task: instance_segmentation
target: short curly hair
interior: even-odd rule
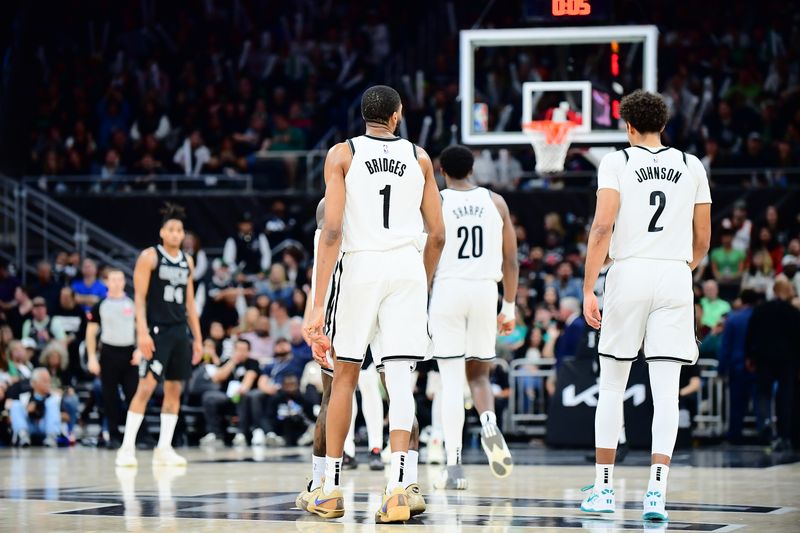
[[[166,202],[160,211],[160,213],[162,216],[162,227],[167,224],[168,221],[172,220],[176,220],[184,222],[186,216],[185,209],[180,205],[168,202]]]
[[[363,119],[367,122],[374,122],[382,124],[388,124],[391,115],[399,110],[401,103],[401,99],[399,93],[394,89],[388,86],[382,85],[369,87],[364,93],[361,102],[361,110]]]
[[[473,169],[474,157],[470,149],[462,145],[457,144],[449,146],[442,151],[439,157],[441,168],[446,175],[453,179],[463,179],[467,177]]]
[[[623,120],[629,124],[640,133],[660,133],[664,128],[667,122],[668,116],[668,110],[665,102],[659,94],[649,92],[639,89],[626,96],[621,100],[620,109],[620,115]]]

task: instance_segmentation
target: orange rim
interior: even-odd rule
[[[571,121],[561,122],[556,122],[549,120],[541,120],[539,121],[531,121],[523,124],[523,129],[527,132],[542,131],[545,135],[545,140],[547,144],[563,144],[566,140],[567,134],[578,125]]]

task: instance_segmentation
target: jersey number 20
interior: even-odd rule
[[[471,229],[464,226],[460,226],[457,231],[457,237],[462,240],[462,241],[458,254],[458,258],[461,259],[477,258],[482,256],[483,248],[483,232],[481,226],[473,226]],[[471,236],[471,248],[472,256],[468,255],[470,251],[468,247]]]

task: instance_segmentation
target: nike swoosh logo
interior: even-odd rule
[[[321,500],[315,498],[315,505],[319,506],[329,501],[337,499],[337,497],[332,497],[334,498],[329,498]]]

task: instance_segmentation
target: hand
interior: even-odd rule
[[[601,325],[601,315],[599,309],[596,295],[592,292],[584,293],[583,313],[587,324],[594,329],[599,329]]]
[[[143,356],[142,352],[137,348],[134,351],[131,358],[130,363],[131,366],[138,366],[142,360]]]
[[[313,359],[322,367],[331,369],[332,367],[328,359],[328,354],[332,354],[330,339],[326,335],[320,334],[319,336],[313,339],[311,346]]]
[[[90,357],[87,364],[88,370],[92,375],[96,376],[100,376],[100,366],[99,362],[96,357]]]
[[[149,333],[140,333],[137,338],[137,346],[141,353],[144,358],[148,361],[152,359],[155,348],[153,339]]]
[[[509,335],[513,331],[515,324],[515,319],[507,320],[504,314],[500,313],[497,317],[498,334],[501,336],[505,336]]]
[[[201,341],[198,339],[193,341],[192,348],[192,365],[195,366],[201,362],[203,353],[203,347]]]

